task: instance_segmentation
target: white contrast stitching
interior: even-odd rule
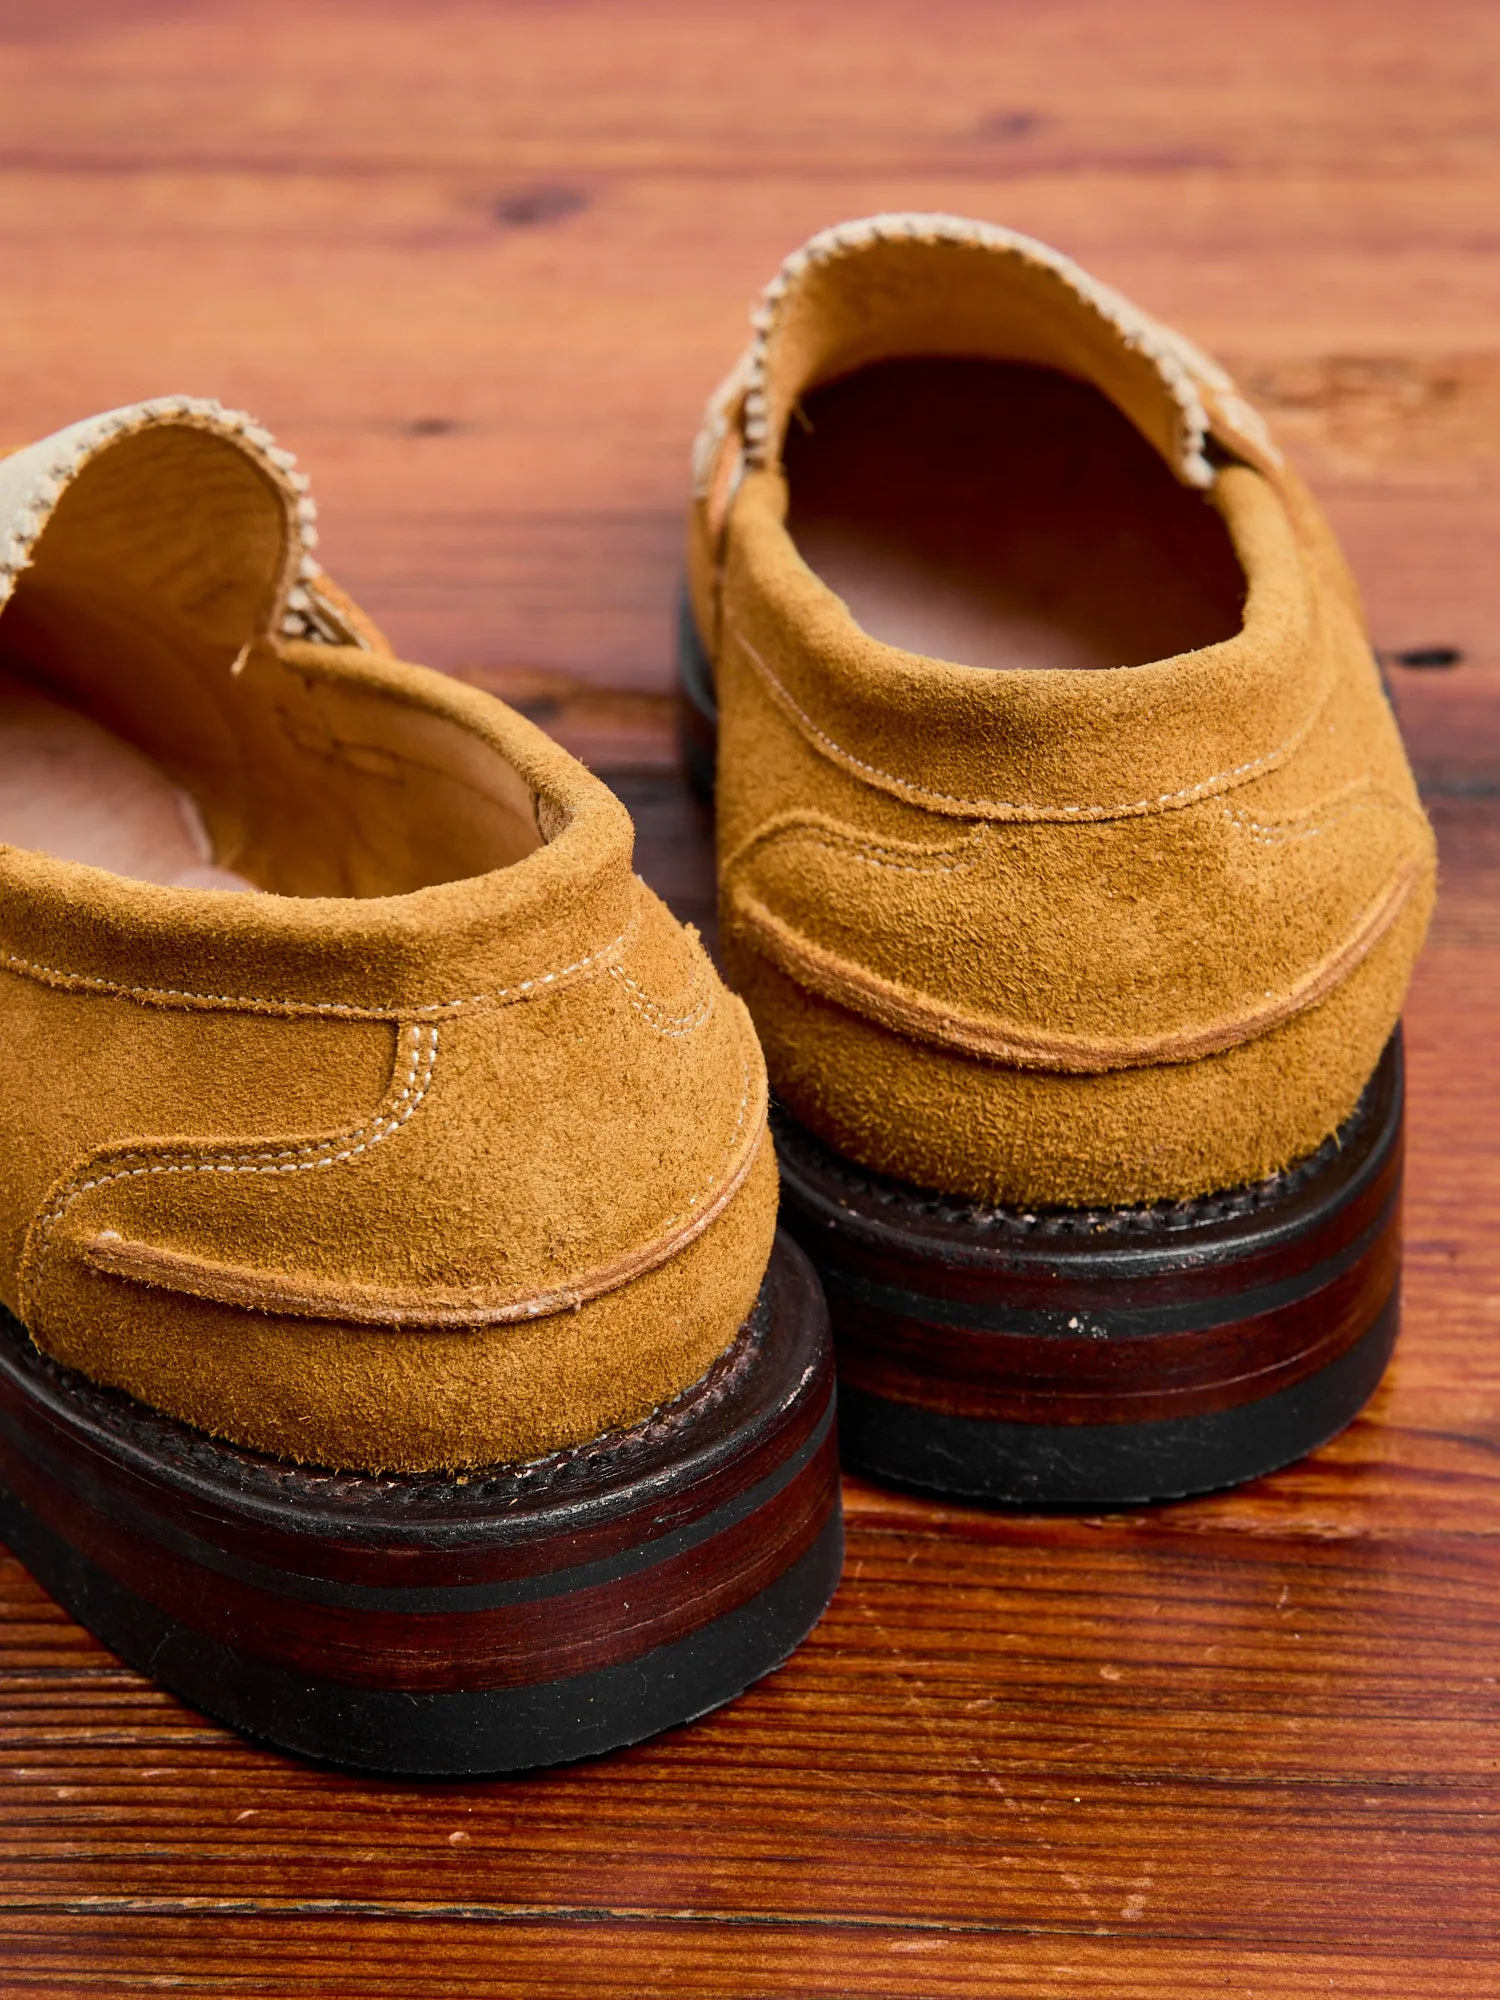
[[[125,1152],[110,1156],[118,1169],[81,1179],[90,1169],[84,1167],[60,1192],[52,1208],[39,1219],[39,1247],[34,1278],[26,1287],[33,1300],[41,1293],[53,1227],[82,1195],[121,1180],[159,1174],[210,1173],[239,1174],[286,1174],[326,1167],[352,1160],[403,1128],[431,1088],[438,1052],[438,1028],[412,1026],[410,1065],[400,1086],[392,1089],[372,1121],[323,1140],[273,1152],[226,1152],[211,1154]]]
[[[1262,823],[1227,806],[1223,808],[1224,816],[1234,828],[1259,844],[1280,845],[1315,836],[1331,829],[1361,811],[1382,808],[1386,802],[1378,798],[1366,796],[1346,802],[1341,808],[1335,806],[1326,819],[1310,824],[1301,824],[1295,815],[1278,822]]]
[[[346,1161],[400,1128],[409,1119],[429,1089],[436,1061],[438,1028],[413,1027],[411,1065],[400,1090],[394,1090],[371,1126],[335,1136],[314,1147],[287,1150],[327,1155],[303,1160],[292,1166],[267,1166],[258,1163],[285,1157],[281,1154],[224,1154],[186,1163],[181,1156],[165,1155],[160,1164],[124,1169],[70,1184],[40,1223],[41,1239],[35,1278],[25,1286],[32,1301],[40,1294],[49,1247],[47,1232],[82,1193],[149,1172],[291,1172]],[[738,1169],[734,1161],[754,1092],[756,1070],[742,1031],[740,1044],[742,1089],[733,1124],[724,1146],[722,1166],[673,1213],[655,1226],[658,1238],[708,1205],[727,1180],[737,1185],[753,1165],[754,1149]],[[545,1317],[564,1309],[565,1296],[554,1293],[524,1304],[525,1318]],[[368,1131],[366,1143],[330,1151]],[[97,1246],[108,1245],[114,1232],[103,1231],[94,1239]],[[115,1154],[115,1160],[142,1160],[145,1154]],[[711,1207],[705,1222],[714,1219]]]
[[[438,1029],[413,1027],[411,1062],[402,1086],[392,1093],[370,1124],[341,1132],[326,1140],[273,1152],[252,1152],[209,1154],[133,1152],[113,1155],[117,1161],[143,1163],[82,1181],[74,1177],[42,1220],[44,1229],[55,1223],[78,1196],[113,1181],[159,1173],[219,1172],[224,1173],[290,1173],[336,1164],[362,1154],[406,1124],[430,1089],[437,1058]]]
[[[843,854],[877,868],[920,875],[964,872],[976,865],[985,830],[981,825],[969,836],[969,853],[958,847],[931,849],[931,859],[898,861],[887,857],[902,850],[862,844],[851,838],[842,840],[821,835],[788,833],[782,841],[767,844],[793,844],[812,845],[837,854]]]
[[[728,435],[731,409],[744,389],[751,357],[747,350],[739,356],[731,370],[709,398],[702,425],[694,443],[692,459],[693,492],[696,498],[706,498],[710,490],[719,450]]]
[[[159,1004],[178,1002],[236,1008],[264,1008],[301,1016],[323,1014],[352,1019],[400,1019],[434,1013],[450,1013],[462,1008],[523,998],[581,971],[614,953],[630,939],[636,927],[634,918],[614,940],[572,964],[522,981],[515,986],[486,993],[408,1007],[363,1007],[348,1003],[308,1002],[268,997],[216,995],[127,984],[55,968],[11,954],[4,961],[5,969],[42,981]]]
[[[1245,439],[1279,468],[1284,462],[1283,456],[1272,437],[1268,426],[1260,412],[1231,390],[1227,382],[1216,396],[1216,412],[1227,429],[1239,431]]]
[[[1073,818],[1104,819],[1151,813],[1180,805],[1235,778],[1241,778],[1281,760],[1294,749],[1310,729],[1317,713],[1312,712],[1286,740],[1261,756],[1178,790],[1138,801],[1104,805],[1072,805],[1056,806],[966,798],[935,791],[877,767],[855,756],[820,729],[741,632],[734,633],[737,642],[753,662],[777,696],[804,729],[832,757],[913,797],[916,802],[929,801],[970,811],[1008,813],[1038,821],[1060,821]]]
[[[633,934],[637,923],[633,918],[619,935],[609,943],[570,965],[521,981],[515,986],[488,993],[419,1006],[406,1011],[416,1014],[451,1011],[464,1007],[519,998],[544,988],[583,970],[621,948]]]
[[[714,1007],[714,985],[707,977],[707,967],[701,964],[695,970],[694,986],[701,994],[684,1013],[672,1015],[662,1002],[654,998],[625,973],[622,966],[615,964],[609,968],[611,976],[628,989],[630,1004],[658,1034],[675,1038],[686,1038],[707,1020]]]

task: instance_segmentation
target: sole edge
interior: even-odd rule
[[[1233,1488],[1299,1460],[1341,1432],[1369,1401],[1383,1376],[1399,1332],[1399,1290],[1395,1290],[1362,1337],[1319,1372],[1266,1397],[1203,1415],[1130,1424],[1040,1425],[965,1418],[894,1402],[841,1383],[839,1405],[840,1451],[846,1469],[878,1481],[924,1493],[1024,1508],[1152,1504]]]

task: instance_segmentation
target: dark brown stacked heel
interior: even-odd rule
[[[497,1773],[592,1755],[648,1736],[720,1705],[786,1658],[819,1618],[838,1580],[842,1558],[831,1359],[824,1303],[805,1257],[780,1237],[757,1307],[732,1348],[701,1381],[639,1426],[528,1464],[450,1476],[367,1477],[320,1472],[226,1446],[54,1365],[7,1315],[0,1344],[0,1535],[60,1603],[126,1660],[209,1714],[282,1749],[370,1771],[445,1776]]]
[[[782,1114],[775,1127],[783,1180],[783,1218],[811,1255],[828,1295],[838,1357],[841,1447],[844,1465],[876,1478],[951,1495],[1022,1505],[1106,1505],[1177,1497],[1237,1484],[1299,1458],[1349,1424],[1377,1386],[1398,1334],[1403,1107],[1400,1037],[1393,1038],[1357,1109],[1340,1132],[1300,1166],[1255,1185],[1179,1204],[1123,1209],[1016,1212],[906,1186],[852,1166]]]

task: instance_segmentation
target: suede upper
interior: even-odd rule
[[[1039,244],[950,218],[908,216],[830,231],[797,254],[767,294],[750,352],[712,406],[700,452],[689,548],[695,617],[715,669],[720,715],[718,810],[724,958],[765,1042],[773,1084],[797,1116],[850,1158],[910,1181],[998,1202],[1111,1204],[1190,1196],[1256,1179],[1310,1152],[1349,1114],[1394,1027],[1431,906],[1435,856],[1346,568],[1317,509],[1220,369]],[[964,356],[1051,370],[1099,391],[1151,448],[1139,486],[1175,481],[1242,572],[1242,603],[1213,644],[1091,671],[979,667],[887,644],[864,629],[789,532],[788,428],[820,387],[906,355]],[[878,438],[860,467],[873,480],[882,476]]]
[[[0,626],[0,670],[105,723],[168,774],[201,811],[215,859],[266,893],[171,887],[13,846],[0,847],[0,997],[13,1064],[0,1181],[0,1295],[46,1351],[97,1380],[239,1443],[341,1468],[426,1469],[525,1459],[635,1420],[688,1385],[728,1346],[754,1301],[769,1253],[776,1201],[761,1056],[743,1007],[721,985],[699,943],[633,875],[631,821],[607,789],[529,723],[486,695],[399,662],[302,553],[308,511],[280,456],[212,406],[169,402],[33,448],[0,464],[0,501],[26,513]]]

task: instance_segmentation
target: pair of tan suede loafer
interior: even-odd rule
[[[204,1708],[275,1744],[371,1769],[459,1773],[520,1768],[626,1743],[720,1703],[787,1655],[824,1609],[841,1564],[830,1306],[846,1463],[923,1488],[1026,1504],[1126,1502],[1232,1484],[1301,1454],[1349,1421],[1378,1381],[1396,1332],[1401,1114],[1398,1014],[1432,901],[1433,851],[1345,568],[1319,513],[1225,376],[1186,342],[1027,238],[948,217],[849,224],[796,252],[763,297],[750,348],[712,403],[695,459],[682,657],[688,754],[717,805],[725,986],[700,944],[633,874],[630,819],[605,787],[528,722],[485,695],[403,663],[319,569],[306,484],[264,432],[215,405],[174,398],[96,418],[0,460],[0,985],[14,1070],[0,1188],[0,1531],[54,1593],[116,1649]]]

